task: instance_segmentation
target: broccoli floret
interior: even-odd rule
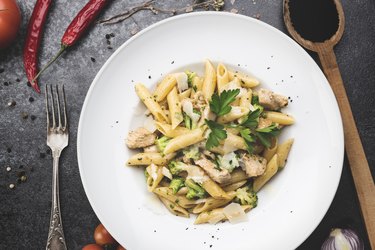
[[[172,175],[177,175],[182,171],[186,170],[187,165],[182,162],[171,161],[168,165],[168,167]]]
[[[251,189],[250,190],[249,186],[247,186],[243,188],[238,188],[236,191],[236,196],[234,199],[234,201],[241,204],[242,205],[251,205],[252,207],[256,207],[258,198],[256,193]]]
[[[217,158],[218,167],[222,169],[223,168],[227,169],[230,173],[236,168],[240,166],[239,163],[239,161],[237,155],[233,152],[226,154],[223,156],[218,155]]]
[[[159,151],[162,152],[163,152],[168,143],[169,143],[170,139],[169,137],[163,136],[159,138],[156,141],[156,145]]]
[[[200,158],[200,154],[198,146],[193,145],[183,150],[183,152],[184,156],[190,159],[197,160]]]
[[[206,191],[200,186],[191,179],[187,179],[185,182],[185,186],[189,187],[188,188],[188,191],[186,195],[186,198],[190,199],[199,198],[204,198],[206,194]]]
[[[191,129],[192,129],[192,121],[190,117],[184,112],[183,113],[184,120],[185,126],[186,128]]]
[[[173,194],[175,194],[184,186],[184,182],[182,178],[173,178],[170,183],[169,188],[171,188],[173,192]]]
[[[192,72],[188,70],[186,70],[185,73],[187,74],[188,78],[188,86],[191,87],[192,87],[193,78],[197,75],[196,74],[195,72]]]
[[[149,172],[148,174],[147,169],[145,169],[144,172],[145,177],[147,180],[149,176]]]

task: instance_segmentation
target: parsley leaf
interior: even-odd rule
[[[259,128],[255,130],[257,137],[262,144],[267,148],[269,148],[271,145],[271,141],[272,137],[274,137],[280,134],[281,131],[280,130],[277,126],[276,124],[273,124],[268,127],[263,128],[259,129]]]
[[[209,104],[210,104],[210,108],[212,112],[219,116],[223,116],[231,111],[231,108],[230,103],[232,103],[240,92],[240,90],[239,89],[235,89],[233,90],[227,90],[229,91],[224,90],[219,96],[217,93],[213,94],[212,98]]]
[[[213,121],[209,120],[206,119],[205,121],[211,131],[206,142],[206,149],[208,149],[208,150],[214,147],[219,145],[219,141],[227,138],[227,134],[225,130],[224,131],[224,126]]]
[[[243,122],[240,124],[246,127],[248,127],[254,129],[258,126],[259,120],[259,118],[263,110],[262,108],[257,108],[257,109],[248,114],[247,119]]]
[[[256,138],[254,134],[252,134],[251,130],[248,128],[240,131],[240,134],[241,136],[245,141],[247,148],[247,149],[249,153],[253,153],[254,149],[254,143],[256,140]]]

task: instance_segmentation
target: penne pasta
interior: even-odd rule
[[[171,128],[173,127],[169,124],[160,122],[155,122],[158,131],[159,131],[164,135],[168,137],[173,138],[191,131],[191,130],[188,129],[184,127],[177,127],[174,129]]]
[[[228,186],[232,184],[240,182],[248,179],[249,178],[246,174],[242,169],[235,169],[231,174],[231,178],[229,182],[224,185],[224,186]]]
[[[229,199],[216,199],[212,197],[208,198],[207,198],[205,202],[200,203],[193,208],[192,212],[196,214],[197,214],[214,209],[225,205],[228,203],[235,197],[236,193],[233,191],[227,193]]]
[[[223,208],[217,208],[210,211],[203,212],[198,215],[194,223],[195,224],[201,224],[206,223],[215,224],[221,221],[225,221],[228,220],[223,211]],[[253,207],[249,205],[244,205],[240,206],[242,207],[245,213],[251,210]]]
[[[175,129],[183,120],[183,118],[181,104],[179,97],[177,93],[177,89],[175,86],[169,93],[167,97],[167,99],[169,110],[172,127],[170,128]]]
[[[224,144],[226,144],[236,149],[240,149],[245,150],[247,149],[246,144],[243,138],[240,136],[229,133],[228,132],[227,137],[224,142]]]
[[[280,168],[284,168],[286,163],[287,158],[294,141],[295,140],[291,138],[291,139],[286,140],[285,142],[278,146],[276,154],[278,155],[278,167]]]
[[[198,129],[190,130],[189,132],[180,135],[171,139],[167,145],[164,150],[164,154],[168,154],[189,146],[193,144],[197,143],[203,140],[204,140],[203,133],[203,129],[199,128]]]
[[[192,89],[190,88],[186,90],[178,95],[180,101],[181,101],[185,99],[190,97],[192,92]]]
[[[247,108],[250,108],[252,97],[252,91],[251,89],[247,89],[247,92],[242,96],[240,98],[239,106]]]
[[[171,213],[177,215],[175,216],[180,216],[189,218],[189,212],[185,209],[180,206],[176,203],[169,200],[161,196],[158,196],[159,198],[165,206]]]
[[[158,166],[154,164],[150,164],[146,169],[147,174],[148,172],[148,176],[146,181],[148,190],[149,192],[153,192],[153,191],[159,184],[163,178],[162,167]]]
[[[217,78],[217,82],[218,92],[220,93],[224,90],[224,86],[229,82],[229,78],[228,71],[225,65],[220,63],[217,67],[217,74],[216,72]]]
[[[280,112],[270,111],[264,111],[263,114],[265,117],[266,118],[272,121],[281,125],[289,125],[294,124],[294,118],[291,116]]]
[[[231,111],[227,114],[223,115],[224,116],[219,117],[217,121],[220,123],[228,123],[236,120],[248,114],[250,110],[248,108],[240,106],[232,106],[232,107]]]
[[[175,203],[184,208],[191,208],[195,206],[196,204],[194,200],[190,200],[188,199],[184,196],[174,195],[172,191],[169,187],[156,187],[153,192],[157,194],[159,196],[163,197],[168,200]]]
[[[229,79],[231,82],[234,78],[238,78],[240,80],[241,84],[241,86],[248,88],[253,88],[259,85],[260,81],[255,78],[245,74],[241,72],[238,72],[228,71]]]
[[[216,76],[216,71],[214,67],[210,61],[208,60],[206,60],[205,65],[205,74],[203,83],[202,87],[202,91],[206,100],[210,100],[213,93],[214,93],[216,86],[217,77]]]
[[[277,137],[273,137],[272,139],[270,148],[265,148],[263,152],[263,156],[267,161],[268,163],[274,155],[275,155],[278,148],[278,141]]]
[[[174,75],[167,75],[157,87],[153,95],[157,102],[164,100],[164,99],[173,88],[176,85],[177,81]]]
[[[278,170],[278,156],[276,153],[268,163],[265,171],[264,174],[255,178],[254,179],[253,186],[253,190],[256,192],[258,192],[264,185],[266,183],[275,175]]]
[[[229,185],[227,185],[222,189],[226,192],[234,191],[241,187],[247,183],[247,180],[241,180],[243,181],[236,182]]]
[[[143,84],[139,83],[135,85],[135,89],[137,94],[142,101],[152,114],[157,121],[164,122],[169,122],[168,118],[161,108],[161,107],[154,99],[151,95],[149,91]]]
[[[202,183],[202,187],[213,197],[216,199],[229,199],[229,197],[225,191],[215,182],[209,178]]]
[[[159,153],[151,152],[146,152],[142,153],[139,153],[132,156],[128,159],[127,164],[129,166],[149,165],[153,163],[154,164],[159,165],[163,165],[167,164],[169,160],[173,158],[176,154],[172,154],[166,155],[164,156]]]

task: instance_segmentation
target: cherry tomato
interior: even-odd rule
[[[6,48],[8,46],[14,41],[18,33],[21,21],[21,17],[20,10],[17,4],[16,0],[0,0],[0,49]]]
[[[104,250],[104,248],[99,245],[95,244],[89,244],[85,246],[81,249],[84,250]]]
[[[126,250],[123,246],[119,245],[118,245],[116,249],[117,250]]]
[[[113,238],[102,224],[99,224],[96,228],[94,233],[94,237],[95,241],[97,244],[102,246],[116,243],[116,240]]]

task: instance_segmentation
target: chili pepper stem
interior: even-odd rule
[[[60,49],[56,55],[42,68],[34,78],[31,83],[32,84],[34,84],[35,80],[37,80],[40,75],[53,63],[58,59],[68,46],[67,46],[63,44],[62,44]]]

